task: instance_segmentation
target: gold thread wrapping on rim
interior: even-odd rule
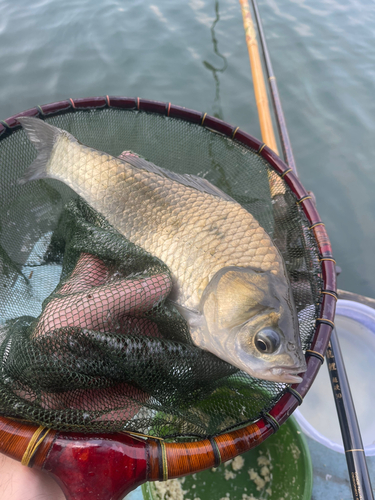
[[[288,386],[287,391],[291,393],[298,401],[299,405],[301,405],[303,401],[303,399],[300,393],[294,389],[292,387]]]
[[[322,258],[318,260],[320,261],[318,262],[327,261],[331,261],[335,263],[336,265],[336,261],[332,258]]]
[[[205,112],[202,118],[201,122],[201,126],[203,126],[205,119],[207,115],[207,113]]]
[[[299,204],[308,199],[309,199],[313,198],[309,195],[306,196],[297,201],[296,200],[296,204]]]
[[[163,477],[163,481],[167,481],[168,479],[168,467],[166,450],[166,446],[164,442],[165,441],[160,441],[161,449],[162,461]]]
[[[45,112],[44,114],[42,107],[39,105],[36,106],[36,107],[41,115],[44,116],[45,116]]]
[[[108,95],[106,95],[107,105],[110,107],[111,106],[110,101],[110,99]]]
[[[234,139],[234,138],[236,134],[239,129],[239,127],[236,127],[233,133],[231,138]]]
[[[360,451],[360,452],[364,452],[364,449],[352,449],[348,450],[345,450],[345,453],[349,452]]]
[[[317,226],[324,226],[326,225],[322,222],[317,222],[319,223],[316,223],[309,227],[308,229],[311,230]]]
[[[334,326],[334,322],[328,319],[324,318],[316,318],[316,322],[320,321],[321,322],[328,322],[334,329],[335,324]]]
[[[290,168],[286,170],[279,176],[282,178],[293,170],[294,169]]]
[[[280,426],[277,420],[271,415],[267,412],[268,413],[264,413],[263,416],[268,423],[272,426],[275,431],[276,432],[280,427]]]
[[[308,350],[305,351],[307,355],[309,353],[314,356],[318,357],[321,361],[323,364],[324,362],[324,356],[320,353],[316,351],[308,349]]]
[[[76,109],[75,103],[74,102],[72,98],[69,99],[73,108]]]
[[[42,426],[38,426],[40,427],[36,430],[31,438],[22,458],[21,463],[22,465],[29,466],[30,461],[35,452],[39,446],[48,434],[50,430],[48,427],[48,429]],[[38,439],[43,432],[45,429],[46,431],[42,437],[38,440]]]
[[[274,76],[270,76],[269,78],[269,82],[271,80],[276,80],[276,77]]]
[[[170,116],[170,112],[171,104],[169,101],[168,105],[167,116],[169,117]]]
[[[257,152],[257,154],[260,154],[262,150],[263,150],[266,145],[267,144],[263,143]]]
[[[333,293],[326,291],[322,291],[321,294],[326,294],[331,296],[335,298],[336,302],[338,299],[338,297]]]

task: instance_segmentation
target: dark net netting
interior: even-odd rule
[[[36,157],[36,151],[23,130],[19,129],[0,140],[1,187],[0,266],[0,414],[23,419],[60,430],[101,431],[130,431],[163,437],[206,437],[251,422],[270,409],[286,390],[286,385],[253,378],[192,343],[187,324],[168,297],[171,287],[171,273],[164,263],[127,240],[98,213],[62,182],[46,179],[20,185],[17,181]],[[268,164],[259,155],[235,141],[215,133],[201,126],[151,113],[106,108],[65,113],[50,117],[45,121],[68,131],[84,144],[116,156],[131,151],[168,170],[204,177],[236,200],[252,214],[273,240],[284,258],[297,310],[303,349],[308,348],[314,331],[321,285],[318,252],[307,222],[292,193],[281,178],[275,179]]]

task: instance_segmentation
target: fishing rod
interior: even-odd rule
[[[333,392],[343,440],[352,493],[354,500],[374,500],[372,489],[359,428],[348,380],[336,330],[333,328],[326,355]],[[264,57],[270,91],[272,98],[279,134],[285,160],[287,164],[298,177],[298,174],[279,94],[277,84],[267,46],[258,7],[256,0],[252,0],[253,7]],[[253,29],[251,46],[257,46],[255,33],[247,0],[239,0],[241,5],[247,42],[249,48],[248,35]],[[263,73],[261,67],[256,68],[252,66],[252,59],[249,49],[250,62],[253,74],[257,69]]]
[[[262,65],[257,43],[255,30],[252,21],[249,6],[247,0],[239,0],[241,5],[242,15],[243,15],[244,25],[252,75],[254,90],[257,107],[262,138],[264,143],[269,147],[277,154],[279,155],[273,127],[271,115],[269,107],[266,87],[263,76]]]
[[[361,437],[354,405],[339,343],[339,340],[336,328],[333,328],[327,350],[326,355],[331,383],[343,441],[353,497],[356,500],[373,500],[374,498]]]
[[[276,78],[273,69],[266,43],[266,41],[256,0],[252,1],[253,8],[256,20],[264,58],[267,73],[270,92],[273,103],[279,135],[282,146],[284,158],[288,166],[293,169],[293,172],[298,176],[297,169],[291,145],[279,94]]]

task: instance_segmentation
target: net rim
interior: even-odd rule
[[[207,455],[207,461],[213,461],[201,469],[214,466],[216,460],[218,440],[222,445],[219,450],[223,462],[258,445],[278,429],[301,403],[313,382],[323,361],[333,325],[336,303],[336,270],[330,242],[327,233],[311,196],[290,168],[266,145],[241,129],[210,115],[169,103],[138,98],[108,96],[69,99],[35,107],[12,116],[0,122],[0,141],[21,128],[18,118],[24,116],[37,117],[41,119],[76,111],[87,111],[103,109],[112,109],[153,113],[189,122],[201,126],[210,131],[225,136],[262,157],[267,163],[287,184],[296,198],[296,202],[302,209],[309,223],[309,227],[316,241],[319,252],[322,274],[322,285],[320,310],[310,348],[306,353],[307,370],[303,375],[302,382],[293,385],[276,403],[270,411],[254,423],[246,426],[241,429],[219,434],[217,439],[202,440],[194,443],[189,442],[189,451],[192,455],[208,441],[213,454]],[[177,449],[175,444],[165,443],[166,450],[173,446],[173,460],[178,461],[180,457],[186,456],[185,443],[179,443]],[[23,433],[28,432],[32,424],[17,422],[17,432]],[[13,420],[6,417],[0,417],[0,427],[11,428]],[[62,436],[68,436],[72,439],[88,435],[72,432],[56,432]],[[228,447],[228,443],[236,443],[236,453],[223,456]],[[4,452],[5,443],[0,448],[0,452]],[[159,465],[163,462],[163,457],[159,456]],[[162,466],[153,469],[162,471]],[[150,479],[164,479],[156,476]],[[96,434],[89,434],[91,439]]]

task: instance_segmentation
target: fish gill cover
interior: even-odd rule
[[[87,432],[127,430],[164,437],[209,436],[257,419],[263,411],[269,410],[285,390],[287,385],[255,378],[195,345],[186,322],[168,297],[172,284],[170,271],[164,262],[132,243],[66,185],[53,179],[38,180],[21,185],[17,183],[37,155],[22,129],[0,141],[1,179],[0,288],[0,413],[62,430],[79,430]],[[49,123],[68,131],[82,143],[115,156],[126,150],[134,151],[161,167],[180,174],[200,175],[221,189],[250,212],[276,245],[284,259],[297,311],[303,350],[308,348],[314,329],[320,285],[318,252],[303,214],[285,183],[278,179],[281,196],[271,198],[269,186],[269,167],[263,159],[238,143],[191,123],[143,112],[106,109],[73,112],[47,119]]]

